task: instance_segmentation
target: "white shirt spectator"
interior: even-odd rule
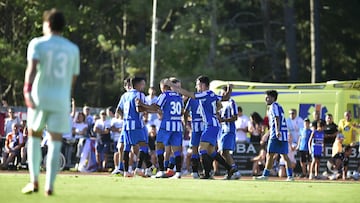
[[[119,128],[121,129],[123,125],[123,120],[119,118],[114,118],[116,117],[112,118],[110,124],[111,126],[116,128],[119,129]],[[120,136],[120,132],[116,132],[112,131],[111,137],[112,135],[112,140],[115,142],[117,142]]]
[[[304,123],[303,119],[297,116],[293,118],[291,117],[287,118],[286,121],[288,129],[289,132],[293,139],[293,143],[297,143],[298,139],[300,135],[300,129],[303,128],[304,124]]]
[[[243,130],[247,130],[248,126],[249,118],[245,115],[241,115],[243,116],[239,116],[237,120],[235,121],[236,133],[236,141],[239,142],[246,142],[247,140],[247,132]]]

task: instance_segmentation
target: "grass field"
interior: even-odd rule
[[[121,203],[126,202],[154,202],[159,203],[164,202],[169,203],[186,202],[190,203],[197,202],[218,202],[222,203],[231,202],[314,202],[345,202],[349,203],[354,202],[360,202],[360,182],[348,181],[350,182],[332,181],[306,181],[284,182],[283,180],[271,179],[266,182],[253,181],[248,178],[234,181],[216,180],[195,180],[188,178],[172,180],[174,179],[130,178],[117,177],[106,175],[60,174],[57,178],[55,193],[53,197],[44,197],[43,192],[45,174],[40,175],[40,192],[29,195],[24,195],[20,193],[21,189],[29,179],[27,174],[21,173],[4,173],[0,175],[0,202],[5,203],[36,203],[47,202],[82,203],[97,202],[108,203],[117,202]]]

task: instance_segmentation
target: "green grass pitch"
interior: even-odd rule
[[[21,188],[27,183],[29,179],[28,174],[20,173],[5,173],[0,175],[0,202],[5,203],[38,203],[45,202],[49,203],[53,202],[70,203],[88,203],[93,202],[110,203],[115,202],[122,203],[126,202],[169,203],[185,202],[189,203],[198,202],[210,203],[217,202],[221,203],[234,202],[310,202],[314,202],[318,203],[323,202],[360,202],[360,185],[358,181],[303,181],[287,182],[277,179],[271,179],[265,182],[261,181],[254,181],[247,178],[233,181],[219,180],[194,180],[189,178],[175,179],[129,178],[117,177],[106,175],[59,174],[57,177],[54,196],[48,197],[44,196],[43,191],[45,175],[41,173],[40,180],[40,192],[28,195],[24,195],[20,193]]]

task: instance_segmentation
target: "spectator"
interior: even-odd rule
[[[4,135],[7,135],[12,132],[12,126],[13,124],[20,125],[20,119],[16,116],[15,115],[14,109],[12,108],[8,108],[8,116],[5,120],[4,127]]]
[[[256,112],[253,112],[250,116],[250,120],[248,123],[248,131],[250,134],[250,142],[253,143],[260,143],[262,135],[263,135],[264,129],[263,124],[263,120],[261,116]]]
[[[83,108],[83,113],[85,117],[85,122],[86,122],[88,126],[88,130],[87,134],[90,136],[93,135],[93,124],[94,126],[96,116],[98,116],[96,113],[93,117],[90,112],[91,112],[91,111],[90,107],[85,105]]]
[[[82,112],[78,112],[74,119],[76,121],[73,123],[73,127],[72,129],[76,139],[78,140],[77,144],[76,157],[76,166],[78,166],[86,139],[89,137],[88,132],[88,125],[85,121],[85,114]]]
[[[24,140],[23,139],[23,135],[19,130],[19,126],[15,123],[14,122],[11,126],[12,131],[7,134],[5,142],[5,151],[3,154],[3,163],[1,167],[1,169],[8,169],[9,163],[13,163],[13,166],[15,166],[14,162],[16,157],[18,157],[20,154],[20,150],[23,145]]]
[[[158,113],[147,113],[146,111],[146,115],[145,120],[148,127],[152,125],[156,125],[157,129],[158,129],[160,125]],[[150,87],[148,90],[148,94],[145,98],[145,100],[146,104],[151,105],[155,103],[158,97],[156,95],[156,89],[154,87]]]
[[[260,151],[258,155],[251,160],[253,162],[252,173],[253,176],[257,176],[261,175],[263,170],[264,170],[266,158],[266,150],[264,149],[260,149]]]
[[[327,177],[331,180],[335,180],[341,177],[344,181],[346,178],[348,169],[349,159],[352,152],[352,150],[350,146],[346,146],[344,152],[339,152],[332,156],[327,162],[327,168],[329,173],[331,173],[332,174]]]
[[[290,136],[292,137],[292,141],[295,143],[297,143],[300,135],[300,127],[301,129],[304,125],[304,122],[302,118],[298,116],[297,117],[297,113],[296,109],[291,109],[289,112],[289,118],[286,119],[286,121]]]
[[[310,166],[309,175],[309,179],[319,179],[319,175],[320,159],[322,156],[324,137],[324,130],[325,122],[321,120],[319,120],[317,125],[317,129],[313,131],[310,137],[308,145],[309,145],[309,150],[312,156],[312,161]],[[313,172],[314,169],[314,174]]]
[[[62,137],[63,137],[63,141],[62,150],[64,153],[64,154],[66,161],[65,169],[69,169],[71,167],[72,161],[72,157],[74,150],[75,145],[76,143],[75,134],[72,133],[75,131],[73,125],[73,120],[71,116],[70,115],[69,120],[71,128],[72,129],[68,132],[70,133],[64,133]]]
[[[299,176],[302,178],[306,177],[308,175],[307,172],[308,166],[309,168],[310,157],[308,145],[309,140],[312,132],[310,128],[310,121],[307,117],[304,121],[304,128],[301,128],[300,132],[300,136],[298,141],[297,150],[299,151],[300,155],[300,163],[302,171],[302,174]]]
[[[296,161],[295,157],[296,153],[296,148],[297,146],[295,142],[293,141],[291,136],[289,136],[289,140],[288,143],[289,147],[288,156],[290,160],[291,164],[289,167],[293,169],[294,169],[296,165]],[[281,156],[279,163],[280,168],[279,166],[278,176],[281,177],[286,177],[285,162],[285,160]]]
[[[123,125],[123,119],[120,113],[121,112],[115,112],[114,118],[112,118],[110,122],[111,126],[112,140],[114,144],[114,155],[113,159],[114,161],[114,165],[116,168],[119,164],[119,160],[118,143],[120,137]]]
[[[317,129],[317,124],[319,120],[323,120],[320,118],[320,111],[314,111],[313,114],[313,119],[314,119],[311,124],[311,130],[313,131]]]
[[[27,169],[28,167],[26,163],[27,159],[27,149],[26,147],[28,138],[27,121],[22,119],[20,127],[20,131],[23,135],[23,139],[24,141],[21,147],[20,153],[21,159],[21,168],[23,169]]]
[[[98,170],[101,171],[105,170],[107,163],[108,155],[110,151],[110,145],[111,141],[110,132],[110,120],[106,120],[106,112],[105,110],[101,110],[99,115],[100,119],[96,120],[94,125],[93,130],[97,135],[96,150],[96,158],[98,166]]]
[[[337,153],[341,153],[343,149],[343,147],[344,135],[340,134],[338,134],[332,146],[332,157],[336,155]]]
[[[238,117],[236,121],[235,120],[236,132],[236,142],[239,142],[244,143],[248,141],[247,135],[248,129],[249,118],[245,115],[243,113],[242,107],[240,106],[238,106]]]
[[[326,123],[324,131],[325,135],[324,140],[324,144],[333,144],[335,140],[336,136],[338,132],[338,126],[333,122],[333,118],[332,114],[327,114],[325,119],[326,121]]]
[[[350,111],[346,111],[344,114],[344,119],[339,120],[339,124],[338,128],[339,132],[343,134],[345,138],[343,144],[346,145],[355,144],[356,140],[356,130],[355,128],[356,124],[352,121],[351,117],[351,113]]]
[[[157,130],[155,125],[151,125],[149,130],[148,133],[148,140],[149,152],[149,156],[150,154],[152,164],[155,166],[157,165],[157,157],[155,149],[156,142]]]

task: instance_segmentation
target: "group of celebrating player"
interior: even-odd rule
[[[192,129],[192,135],[190,140],[192,151],[191,161],[192,165],[192,178],[211,179],[212,162],[215,160],[219,163],[224,166],[227,171],[225,179],[240,179],[240,174],[230,152],[234,150],[235,144],[235,125],[234,123],[237,118],[237,107],[234,101],[230,97],[231,90],[230,86],[225,87],[221,96],[217,95],[209,89],[209,78],[205,76],[199,76],[196,80],[196,93],[187,91],[181,88],[180,81],[174,78],[160,80],[160,88],[162,92],[155,103],[150,105],[145,103],[145,96],[143,92],[145,85],[145,78],[136,77],[126,80],[124,86],[127,91],[122,95],[118,105],[118,110],[122,113],[124,122],[121,135],[118,145],[120,157],[119,165],[114,173],[123,173],[126,178],[133,175],[147,176],[151,176],[155,166],[151,163],[147,143],[147,135],[143,118],[144,112],[161,114],[161,122],[156,139],[156,151],[158,166],[158,170],[156,174],[151,177],[166,178],[170,176],[166,172],[170,164],[170,156],[174,157],[176,169],[176,171],[172,178],[181,178],[182,160],[181,156],[183,133],[183,126],[190,118]],[[137,167],[132,175],[128,172],[129,162],[129,155],[130,149],[137,157]],[[201,162],[203,173],[201,174],[197,171]],[[145,162],[145,170],[141,169]]]

